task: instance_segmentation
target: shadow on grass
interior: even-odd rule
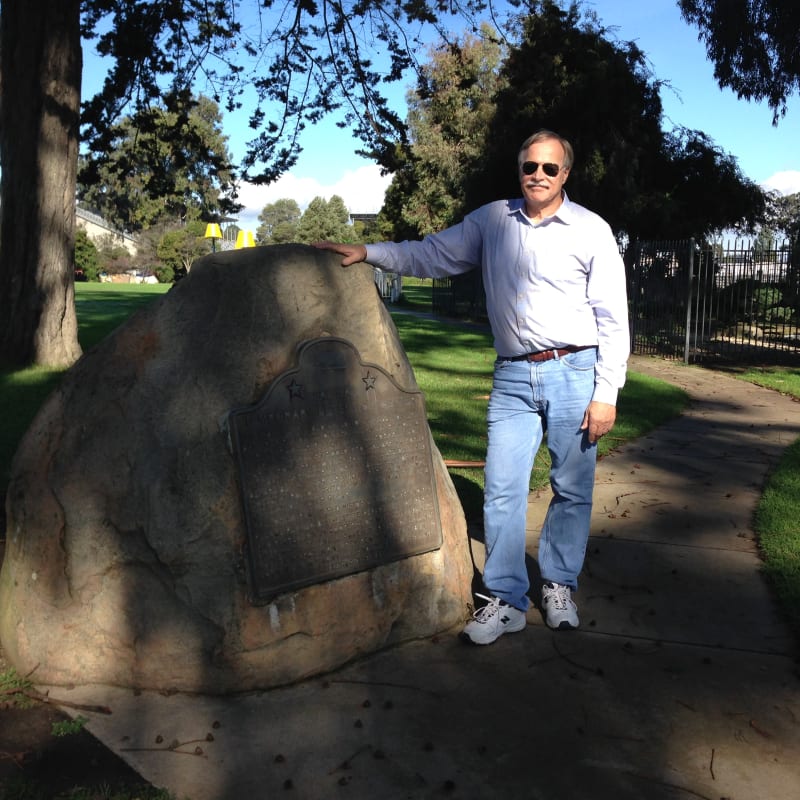
[[[0,417],[3,421],[0,431],[0,496],[4,496],[9,480],[13,456],[24,433],[30,425],[47,397],[58,384],[63,371],[40,368],[30,368],[23,370],[5,370],[0,373]]]

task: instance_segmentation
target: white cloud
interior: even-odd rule
[[[238,223],[240,227],[255,230],[258,226],[258,216],[265,206],[280,199],[294,199],[303,211],[316,196],[328,200],[335,195],[340,196],[351,213],[377,213],[383,205],[385,192],[391,180],[391,175],[382,176],[378,165],[367,165],[344,173],[342,177],[332,185],[324,185],[315,179],[307,177],[299,178],[289,173],[282,176],[274,183],[267,185],[241,184],[238,201],[244,205],[244,209],[239,213]]]
[[[800,171],[796,170],[788,170],[775,173],[761,184],[764,189],[776,191],[782,195],[788,195],[800,192]]]

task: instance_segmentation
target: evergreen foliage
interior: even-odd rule
[[[185,111],[170,109],[158,104],[124,118],[108,130],[110,148],[102,153],[94,153],[80,160],[78,178],[78,197],[112,225],[122,230],[137,232],[162,223],[178,223],[197,218],[214,219],[237,212],[242,206],[235,202],[235,175],[227,148],[227,139],[221,131],[222,118],[216,103],[205,97],[193,98]]]
[[[309,244],[315,241],[326,240],[342,242],[350,242],[355,241],[355,231],[349,223],[349,213],[341,197],[335,195],[328,201],[321,197],[315,197],[304,212],[297,226],[296,233],[296,241]]]
[[[256,238],[260,244],[278,244],[296,241],[297,227],[301,217],[301,211],[297,202],[292,199],[281,199],[267,205],[263,208],[258,217],[260,224],[256,232]]]
[[[768,199],[768,226],[770,231],[775,234],[781,234],[796,242],[800,239],[800,193],[783,196],[771,192]]]
[[[698,38],[705,43],[708,56],[715,66],[714,73],[720,87],[733,89],[739,98],[754,101],[766,100],[773,113],[774,125],[786,112],[786,101],[791,94],[800,90],[800,44],[797,37],[800,26],[800,3],[788,0],[678,0],[684,19],[699,30]]]
[[[465,192],[469,177],[480,170],[485,156],[490,123],[495,113],[495,93],[502,84],[499,69],[504,49],[495,32],[485,24],[479,37],[470,35],[449,44],[443,43],[430,50],[428,62],[422,67],[416,91],[410,92],[407,97],[410,146],[398,146],[398,168],[385,198],[388,208],[396,207],[395,234],[423,235],[439,230],[459,220],[467,210]]]
[[[705,134],[681,128],[664,133],[659,82],[651,75],[644,53],[632,42],[616,42],[592,15],[583,16],[577,3],[566,9],[552,0],[530,0],[528,14],[507,29],[521,31],[520,41],[501,46],[485,31],[481,40],[467,38],[459,47],[441,47],[423,71],[415,93],[409,97],[409,146],[398,145],[396,160],[401,165],[388,192],[384,212],[392,224],[392,239],[414,238],[458,221],[464,213],[492,200],[520,196],[517,157],[520,144],[535,130],[546,128],[559,132],[572,142],[577,157],[566,187],[571,198],[604,216],[618,235],[633,238],[703,237],[727,227],[751,228],[763,218],[765,203],[761,189],[743,176],[734,157],[721,151]],[[458,114],[458,108],[472,109],[472,116]]]
[[[76,231],[74,264],[75,262],[76,280],[80,276],[83,280],[90,281],[94,281],[98,279],[100,268],[100,259],[98,249],[88,236],[84,229],[78,228]]]

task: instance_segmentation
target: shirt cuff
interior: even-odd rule
[[[618,397],[619,390],[606,383],[596,383],[594,393],[592,399],[594,401],[616,406]]]
[[[386,257],[385,253],[386,253],[385,249],[379,244],[365,244],[366,256],[365,262],[378,266],[382,265]]]

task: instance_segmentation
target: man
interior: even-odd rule
[[[342,254],[343,267],[363,260],[399,274],[432,277],[450,276],[481,267],[497,358],[487,415],[488,437],[485,472],[484,520],[486,557],[483,580],[489,596],[465,627],[461,637],[476,644],[490,644],[504,633],[523,630],[530,602],[525,547],[527,501],[534,458],[545,432],[552,459],[550,478],[553,495],[541,532],[538,557],[542,581],[542,607],[547,625],[556,630],[578,628],[579,620],[572,592],[576,590],[589,534],[597,442],[615,423],[617,392],[624,384],[629,348],[624,266],[610,228],[602,218],[570,200],[563,189],[573,162],[572,146],[556,133],[542,130],[525,140],[517,157],[522,199],[492,202],[467,215],[461,223],[416,242],[351,245],[320,242],[316,246]]]

